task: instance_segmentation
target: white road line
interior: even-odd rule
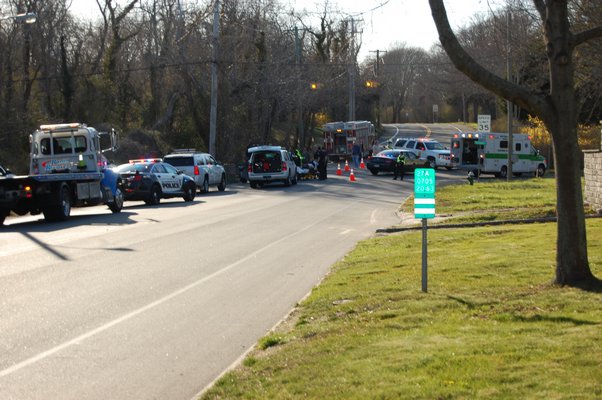
[[[170,300],[189,291],[206,282],[257,256],[261,252],[305,231],[309,230],[333,216],[329,215],[305,227],[279,239],[235,262],[213,273],[159,299],[92,330],[43,352],[22,361],[10,367],[0,371],[0,377],[4,377],[15,372],[44,359],[58,352],[92,337],[145,312],[165,303]],[[340,213],[353,206],[349,205],[335,212]]]
[[[371,214],[370,219],[370,224],[372,225],[376,224],[376,215],[378,211],[377,209],[374,209]]]

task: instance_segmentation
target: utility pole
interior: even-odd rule
[[[357,33],[355,29],[355,22],[356,20],[352,18],[350,21],[351,23],[351,36],[350,51],[349,58],[350,56],[349,66],[349,104],[348,121],[355,121],[355,90],[356,92],[355,83],[356,62],[355,51],[355,34]]]
[[[305,148],[304,135],[303,112],[303,105],[301,93],[302,89],[301,82],[301,41],[299,35],[299,30],[296,26],[294,30],[295,34],[295,57],[297,68],[297,107],[298,129],[298,145],[301,149]]]
[[[375,76],[377,84],[376,87],[377,92],[376,103],[376,126],[380,129],[381,125],[380,116],[380,93],[381,93],[379,77],[380,75],[380,56],[381,50],[376,49],[378,50],[369,52],[376,53],[376,65],[374,71]],[[381,52],[385,53],[388,51],[383,51]]]
[[[507,179],[508,181],[512,179],[513,170],[512,166],[513,158],[513,135],[512,128],[513,106],[512,102],[509,100],[506,101],[507,109],[507,115],[508,137],[508,152],[507,175]],[[507,32],[506,36],[507,42],[506,66],[507,80],[511,82],[510,54],[510,9],[508,8],[506,14]]]
[[[212,50],[211,79],[211,95],[210,118],[209,152],[215,157],[217,157],[216,150],[216,134],[217,112],[218,76],[217,77],[218,57],[219,33],[219,0],[215,0],[214,9],[213,34],[212,35]]]

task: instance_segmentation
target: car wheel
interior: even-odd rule
[[[448,169],[446,170],[452,170],[453,167],[448,166],[444,168]]]
[[[298,183],[298,178],[297,174],[295,174],[292,181],[292,184],[295,185]]]
[[[538,177],[542,177],[545,175],[546,169],[544,165],[543,164],[539,164],[537,170],[536,168],[535,175]]]
[[[187,184],[184,190],[184,195],[183,197],[184,201],[188,202],[192,202],[194,200],[196,193],[196,188],[195,184],[192,182],[189,184]]]
[[[374,169],[370,169],[370,171],[373,175],[377,176],[375,175],[378,175],[379,171]]]
[[[0,210],[0,225],[1,227],[4,223],[6,217],[10,214],[10,210]]]
[[[284,182],[284,185],[287,187],[291,186],[292,182],[291,178],[290,177],[289,175]]]
[[[118,213],[122,210],[124,202],[124,197],[122,187],[122,182],[120,181],[117,185],[114,196],[113,202],[109,204],[109,209],[114,213]]]
[[[226,179],[225,174],[222,174],[222,176],[220,182],[218,186],[218,190],[221,191],[225,191],[226,187]]]
[[[428,159],[427,159],[429,163],[430,168],[436,169],[437,167],[436,160],[432,157],[428,157]]]
[[[254,189],[256,189],[258,186],[258,184],[254,182],[251,181],[250,183],[250,187]]]
[[[203,181],[201,192],[204,193],[208,193],[209,191],[209,181],[207,176],[206,175]]]
[[[153,185],[150,192],[149,197],[145,202],[150,205],[157,205],[160,203],[161,197],[161,191],[158,185]]]

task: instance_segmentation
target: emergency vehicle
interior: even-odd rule
[[[456,133],[451,140],[451,149],[453,160],[459,169],[464,169],[472,171],[477,174],[493,174],[498,177],[505,178],[508,172],[508,133]],[[547,160],[539,154],[539,151],[532,147],[530,136],[523,134],[513,134],[512,171],[513,175],[518,176],[524,173],[534,174],[538,176],[543,176],[547,168]]]
[[[359,145],[363,152],[370,149],[375,138],[375,129],[373,124],[369,121],[350,121],[346,122],[331,122],[323,125],[324,147],[331,161],[338,161],[351,160],[352,156],[352,149],[355,142]]]
[[[114,129],[107,132],[99,132],[95,128],[79,123],[43,125],[29,136],[30,148],[30,168],[29,175],[19,176],[0,176],[0,226],[11,212],[20,215],[30,214],[35,215],[42,213],[47,221],[63,221],[69,218],[72,207],[89,206],[105,204],[115,213],[121,212],[124,200],[122,181],[118,174],[107,167],[107,160],[103,153],[116,150],[118,136]],[[107,138],[105,147],[101,147],[101,138]]]

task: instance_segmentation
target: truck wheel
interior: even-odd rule
[[[222,174],[221,180],[218,186],[218,190],[221,191],[225,191],[226,187],[226,178],[224,174]],[[246,183],[246,180],[245,181]]]
[[[71,209],[71,200],[68,186],[64,186],[60,189],[59,196],[59,205],[52,206],[48,207],[43,211],[45,219],[50,222],[63,221],[67,220],[69,218]]]
[[[535,176],[538,177],[543,177],[546,171],[546,169],[544,165],[543,164],[539,164],[535,172]]]
[[[160,203],[161,197],[161,192],[160,188],[156,185],[153,185],[150,192],[149,197],[145,202],[146,204],[151,205],[157,205]]]
[[[203,181],[201,192],[204,193],[208,193],[209,191],[209,181],[207,176],[206,175]]]
[[[122,189],[122,183],[118,182],[115,192],[113,202],[109,204],[109,209],[114,213],[118,213],[122,210],[124,202],[124,197]]]
[[[508,171],[506,166],[502,166],[502,167],[499,174],[499,178],[504,179],[506,179],[508,174]]]
[[[290,176],[288,177],[284,180],[284,185],[287,187],[291,186],[292,182]]]
[[[193,183],[187,185],[184,189],[184,195],[183,197],[184,201],[188,202],[192,202],[194,200],[196,193],[196,186],[194,182],[191,182]]]

